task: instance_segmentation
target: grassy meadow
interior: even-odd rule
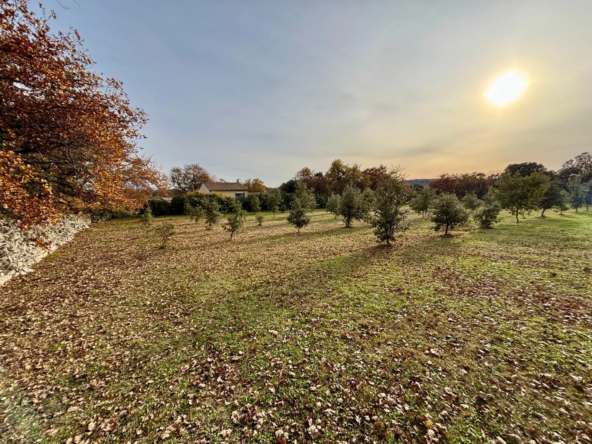
[[[391,249],[377,244],[370,228],[362,222],[347,230],[339,219],[319,210],[299,237],[282,215],[268,216],[260,228],[251,215],[244,230],[232,241],[220,227],[210,231],[184,217],[155,218],[153,227],[168,219],[177,229],[167,249],[159,249],[159,239],[133,219],[97,223],[38,264],[34,273],[14,279],[0,290],[0,442],[88,443],[92,442],[315,443],[415,442],[428,443],[583,443],[592,441],[592,212],[549,213],[545,220],[533,215],[517,226],[509,215],[495,229],[485,230],[472,226],[453,231],[454,237],[445,239],[431,229],[431,223],[412,214],[411,227]]]

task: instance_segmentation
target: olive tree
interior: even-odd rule
[[[408,196],[404,177],[398,169],[393,169],[379,177],[377,181],[373,204],[372,211],[368,213],[367,219],[374,229],[374,233],[379,242],[385,242],[389,247],[395,240],[396,234],[404,231],[409,227],[406,223],[407,211],[402,207],[406,204]]]
[[[435,223],[434,228],[437,232],[443,227],[445,230],[444,236],[447,237],[449,230],[454,229],[456,226],[466,224],[468,220],[468,213],[455,194],[444,194],[435,201],[432,208],[431,221]]]

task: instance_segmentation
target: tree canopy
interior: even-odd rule
[[[262,180],[258,178],[253,178],[255,179],[247,179],[243,184],[247,187],[249,192],[252,193],[261,193],[266,191],[266,188]]]
[[[496,196],[503,209],[510,211],[515,217],[518,224],[519,222],[519,215],[538,209],[541,204],[550,185],[550,181],[549,176],[541,172],[536,172],[524,177],[518,172],[512,174],[505,172],[500,177],[496,185],[497,189]]]
[[[434,229],[438,232],[443,226],[445,230],[444,237],[448,236],[450,230],[455,228],[456,226],[465,224],[468,220],[468,213],[455,194],[444,194],[435,201],[432,208],[432,215],[431,219],[434,224]]]
[[[122,208],[139,209],[155,188],[165,186],[165,178],[154,166],[151,160],[139,154],[138,142],[142,137],[140,131],[147,119],[145,112],[131,105],[120,81],[97,74],[91,69],[94,63],[83,47],[78,32],[52,34],[49,24],[55,13],[42,18],[34,14],[25,0],[9,0],[0,3],[0,213],[25,227],[35,223],[51,221],[60,213]]]
[[[196,163],[191,164],[187,164],[182,167],[172,167],[170,174],[170,180],[174,188],[184,193],[196,191],[200,188],[203,183],[214,181],[215,177],[213,176],[201,166]]]

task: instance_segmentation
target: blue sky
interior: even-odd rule
[[[325,171],[335,157],[365,167],[381,164],[403,166],[409,178],[434,177],[445,172],[500,171],[510,162],[537,161],[556,169],[565,160],[592,148],[592,60],[588,54],[592,45],[592,0],[396,1],[176,0],[170,2],[139,0],[61,0],[64,9],[54,0],[45,0],[45,6],[58,12],[55,29],[77,28],[96,63],[96,70],[122,81],[133,104],[144,109],[151,118],[144,131],[143,150],[165,169],[195,161],[217,176],[229,180],[258,177],[273,187],[290,178],[303,166]],[[491,77],[513,66],[526,71],[532,83],[524,98],[504,109],[493,108],[483,100],[483,92]]]

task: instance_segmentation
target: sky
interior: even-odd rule
[[[588,0],[380,0],[296,0],[176,0],[167,2],[146,0],[46,0],[43,5],[59,14],[53,29],[77,28],[96,63],[95,70],[122,81],[133,105],[143,108],[149,115],[141,147],[165,170],[188,163],[198,163],[220,179],[231,180],[259,177],[270,187],[291,179],[302,167],[325,172],[334,158],[366,167],[383,165],[403,167],[408,178],[433,178],[443,173],[498,172],[511,162],[537,161],[554,170],[566,160],[592,148],[592,25],[592,1]],[[491,78],[510,68],[522,69],[531,81],[524,97],[505,108],[492,107],[482,97]]]

